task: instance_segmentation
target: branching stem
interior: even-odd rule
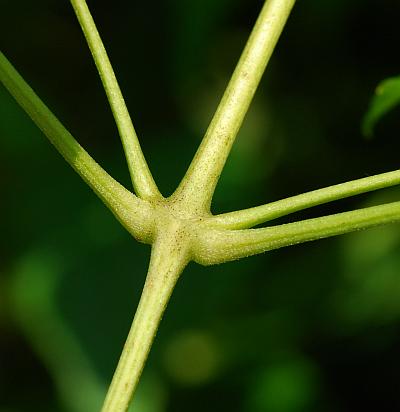
[[[311,219],[280,225],[257,229],[231,230],[207,230],[198,237],[195,260],[204,265],[217,264],[261,253],[267,251],[310,241],[329,237],[376,226],[400,221],[400,201],[372,207]]]
[[[220,228],[233,229],[238,229],[249,228],[268,221],[305,209],[318,205],[372,191],[400,184],[400,170],[396,170],[343,183],[312,191],[273,202],[260,206],[218,215],[211,217],[209,220],[210,225]]]
[[[0,52],[0,80],[58,150],[110,209],[131,234],[141,241],[153,244],[148,275],[135,317],[101,412],[126,412],[138,382],[161,319],[177,279],[190,260],[206,265],[221,263],[285,246],[340,234],[381,224],[400,221],[400,201],[392,203],[303,221],[257,229],[249,229],[253,226],[305,208],[378,189],[400,184],[400,170],[369,177],[313,191],[254,208],[213,216],[210,212],[211,199],[221,172],[263,73],[295,1],[291,0],[270,0],[266,2],[216,113],[188,170],[174,194],[165,200],[158,191],[143,155],[112,68],[90,13],[84,0],[70,0],[78,17],[98,69],[120,133],[137,197],[123,187],[104,171],[79,144],[45,105]]]

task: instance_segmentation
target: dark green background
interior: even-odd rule
[[[224,265],[205,268],[191,263],[178,283],[147,364],[137,398],[136,412],[224,411],[237,412],[350,412],[367,410],[391,411],[400,408],[400,226],[395,225],[284,249]],[[137,305],[149,258],[150,247],[135,243],[58,154],[2,87],[0,91],[0,412],[54,411],[89,412],[99,409]],[[299,0],[283,35],[244,124],[215,194],[214,213],[252,206],[332,184],[399,168],[399,110],[392,111],[378,126],[373,140],[367,140],[360,134],[360,123],[378,81],[400,73],[400,2],[393,0]],[[242,49],[263,1],[253,0],[190,0],[128,1],[89,1],[118,77],[148,162],[164,195],[172,192],[190,162]],[[67,0],[0,0],[0,48],[88,151],[117,179],[129,187],[129,178],[117,132],[87,47]],[[291,221],[399,199],[399,188],[319,207],[281,220]]]

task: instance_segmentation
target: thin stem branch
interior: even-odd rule
[[[85,0],[70,0],[83,31],[102,81],[109,102],[119,131],[126,157],[132,181],[136,192],[139,197],[147,200],[161,197],[147,164],[142,151],[127,108],[112,67],[103,44]]]
[[[4,55],[0,51],[0,81],[17,101],[52,143],[65,159],[102,200],[127,230],[139,240],[148,242],[153,230],[153,220],[152,209],[146,201],[139,199],[117,182],[100,166],[94,160],[79,144],[70,133],[40,99],[14,68]]]
[[[205,230],[203,235],[198,236],[195,260],[204,265],[216,264],[244,257],[287,246],[355,231],[389,223],[400,221],[400,201],[377,206],[312,219],[304,220],[292,223],[258,229],[230,230]]]
[[[312,191],[256,207],[217,215],[209,218],[210,225],[214,227],[230,229],[238,229],[249,228],[254,226],[307,208],[360,194],[400,184],[400,169],[394,171],[380,174],[359,179],[347,182]]]
[[[213,119],[199,148],[186,174],[174,195],[178,199],[184,198],[190,207],[195,210],[209,210],[213,194],[220,175],[232,146],[264,71],[286,22],[295,0],[270,0],[265,3],[258,19]]]
[[[101,412],[124,412],[128,410],[132,397],[137,385],[161,319],[173,289],[178,278],[189,260],[188,246],[184,243],[184,236],[176,222],[161,229],[153,245],[149,269],[146,281],[136,314],[116,370]]]

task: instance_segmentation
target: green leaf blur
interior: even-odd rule
[[[362,129],[365,136],[371,138],[373,135],[375,126],[385,114],[400,104],[400,76],[387,79],[381,82],[377,87],[374,96],[371,101],[370,106],[363,120]]]

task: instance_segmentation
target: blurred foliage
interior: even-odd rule
[[[363,120],[363,133],[368,137],[372,137],[374,128],[376,124],[384,115],[395,107],[400,104],[400,77],[392,77],[394,78],[387,79],[383,81],[377,86],[376,91],[369,108]]]
[[[178,283],[151,353],[136,400],[137,412],[215,411],[245,412],[342,412],[368,409],[391,410],[399,409],[400,331],[400,231],[397,225],[288,248],[220,266],[203,268],[191,263]],[[0,412],[55,411],[76,412],[98,410],[117,361],[143,286],[150,248],[135,243],[54,150],[9,95],[0,86],[0,223]],[[218,187],[213,208],[216,213],[251,206],[331,184],[398,168],[400,122],[395,109],[375,126],[377,139],[365,141],[360,133],[360,124],[376,83],[400,73],[398,48],[400,3],[393,0],[303,0],[297,4],[244,125]],[[162,0],[155,2],[89,1],[121,84],[145,153],[164,194],[173,191],[196,150],[263,1]],[[117,133],[95,69],[68,1],[44,0],[40,2],[1,0],[0,48],[91,154],[114,176],[129,188],[129,179]],[[283,222],[399,199],[400,192],[397,188],[298,213]]]

